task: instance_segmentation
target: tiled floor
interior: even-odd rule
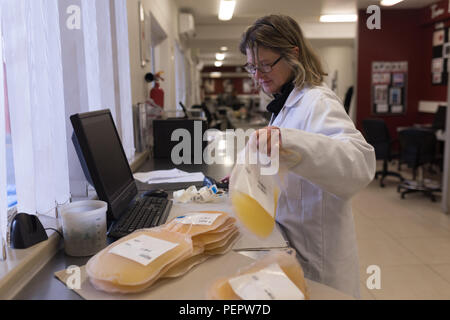
[[[409,194],[402,200],[397,192],[398,179],[394,178],[385,179],[386,188],[380,188],[379,183],[376,179],[365,189],[356,195],[352,201],[359,252],[361,289],[362,299],[450,299],[450,216],[443,213],[441,209],[441,196],[437,197],[437,202],[433,202],[421,194]],[[366,283],[371,274],[366,272],[369,265],[377,265],[381,272],[381,289],[368,289]],[[407,170],[403,169],[402,174],[408,176]]]

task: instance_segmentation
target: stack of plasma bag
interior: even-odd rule
[[[91,283],[96,289],[110,293],[134,293],[143,291],[147,289],[160,278],[172,278],[181,276],[197,265],[214,255],[224,254],[231,250],[239,235],[236,219],[224,212],[212,211],[200,211],[202,212],[189,213],[184,216],[178,217],[159,227],[138,230],[108,246],[90,259],[86,266],[87,274]]]

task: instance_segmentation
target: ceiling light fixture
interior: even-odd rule
[[[210,75],[211,78],[220,78],[222,75],[222,73],[220,72],[211,72]]]
[[[145,14],[144,7],[141,5],[139,9],[140,13],[140,21],[143,22],[145,21]]]
[[[224,51],[228,51],[228,47],[224,46],[223,46],[219,48],[221,49],[219,50]]]
[[[223,61],[225,58],[225,54],[223,53],[216,53],[215,58],[216,56],[216,60],[221,61]]]
[[[383,6],[392,6],[405,0],[381,0],[380,3]]]
[[[215,61],[214,65],[216,66],[214,67],[221,67],[223,64],[223,62],[219,61]]]
[[[320,22],[328,23],[333,22],[356,22],[357,20],[357,15],[355,14],[338,14],[334,15],[324,15],[320,16]]]
[[[226,21],[231,20],[231,19],[233,16],[234,11],[236,3],[236,1],[234,0],[221,0],[220,3],[220,7],[218,16],[219,20]]]

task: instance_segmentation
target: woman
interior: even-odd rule
[[[269,140],[274,131],[280,134],[281,148],[293,151],[302,157],[300,162],[290,166],[287,178],[288,188],[281,193],[278,203],[276,219],[290,244],[296,249],[298,257],[307,278],[326,284],[348,294],[359,297],[360,280],[356,238],[350,200],[352,196],[367,185],[374,177],[376,164],[374,150],[365,140],[346,113],[340,99],[323,82],[324,73],[319,60],[306,41],[298,24],[290,17],[279,15],[271,15],[258,19],[243,35],[239,50],[247,56],[246,69],[266,94],[273,95],[275,99],[267,107],[273,114],[270,126],[257,132],[258,137],[264,131]]]

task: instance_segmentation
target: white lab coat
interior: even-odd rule
[[[300,154],[302,160],[290,169],[287,176],[289,189],[281,191],[276,214],[276,219],[290,244],[295,248],[306,277],[337,289],[355,297],[360,298],[360,283],[357,245],[351,206],[351,197],[364,187],[373,179],[376,168],[376,161],[373,147],[367,143],[346,113],[339,98],[324,83],[322,86],[308,87],[301,90],[295,88],[289,96],[283,108],[275,120],[271,121],[271,125],[280,127],[282,147]]]

